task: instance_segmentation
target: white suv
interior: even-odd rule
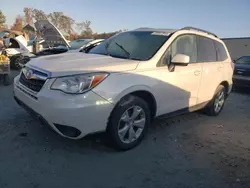
[[[165,115],[173,115],[205,108],[209,115],[217,115],[222,111],[225,100],[231,91],[232,86],[233,64],[225,45],[215,34],[191,27],[186,27],[179,30],[170,30],[143,28],[121,33],[110,38],[98,46],[90,50],[88,54],[79,52],[47,56],[33,59],[26,65],[15,79],[14,84],[14,97],[18,103],[53,128],[56,132],[65,137],[75,139],[79,139],[91,133],[106,131],[114,146],[120,149],[129,149],[137,145],[143,138],[153,118]]]

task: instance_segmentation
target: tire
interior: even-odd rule
[[[3,85],[6,86],[10,85],[11,84],[10,80],[10,76],[8,74],[4,74],[3,77]]]
[[[139,144],[147,133],[147,130],[151,122],[151,116],[150,109],[147,103],[142,99],[136,96],[132,95],[128,95],[121,100],[116,106],[110,116],[107,128],[107,135],[110,142],[115,149],[122,150],[127,150],[133,148]],[[133,119],[133,114],[135,118]],[[120,133],[119,135],[118,130]]]
[[[19,67],[22,68],[30,61],[30,57],[26,56],[22,56],[22,60],[21,58],[19,62]]]
[[[223,85],[219,85],[217,89],[216,90],[215,94],[213,98],[210,102],[208,106],[207,106],[205,110],[208,115],[212,116],[216,116],[220,114],[224,107],[225,102],[226,98],[226,90],[224,86]],[[217,108],[216,105],[218,105],[218,99],[220,101],[221,99],[221,101],[219,106],[221,107]]]
[[[16,56],[12,56],[10,59],[10,65],[11,69],[16,70],[20,70],[22,68],[19,64],[19,60],[20,62],[22,57],[21,55],[14,55]]]

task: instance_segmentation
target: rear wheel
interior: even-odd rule
[[[217,116],[223,109],[226,98],[226,91],[224,86],[222,85],[220,85],[217,89],[213,98],[209,104],[206,109],[207,114],[213,116]]]
[[[116,148],[122,150],[127,150],[132,148],[138,145],[146,134],[148,127],[151,121],[150,110],[147,103],[142,99],[136,96],[130,95],[120,101],[113,111],[110,118],[108,125],[107,132],[112,145]]]

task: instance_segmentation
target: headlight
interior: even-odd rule
[[[107,73],[95,73],[91,74],[87,74],[70,76],[57,78],[54,82],[51,87],[52,90],[58,90],[62,91],[66,93],[74,94],[78,94],[83,93],[91,89],[97,85],[105,79],[109,74]]]

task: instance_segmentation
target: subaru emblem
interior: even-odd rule
[[[26,79],[31,79],[33,75],[33,71],[30,69],[26,71],[25,70],[24,76],[25,74]]]

